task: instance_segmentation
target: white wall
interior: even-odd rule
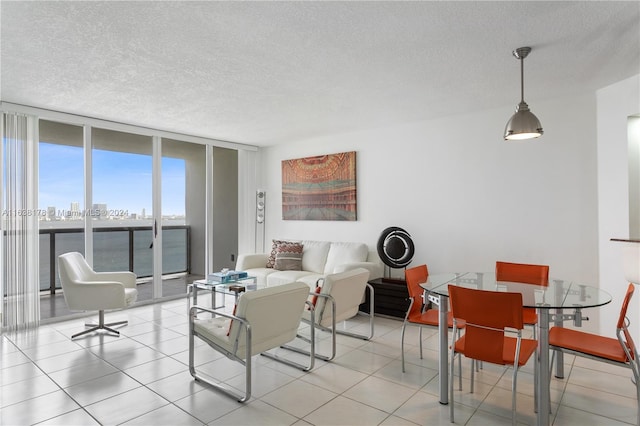
[[[403,226],[413,237],[417,248],[413,264],[427,263],[432,273],[457,270],[492,270],[496,260],[551,264],[551,275],[597,285],[598,269],[597,247],[596,102],[595,93],[581,96],[529,103],[543,124],[545,135],[538,140],[507,143],[501,138],[505,123],[513,112],[513,106],[471,114],[394,127],[326,137],[261,149],[261,172],[257,185],[267,190],[267,238],[284,238],[361,241],[375,247],[380,231],[389,226]],[[357,151],[358,220],[354,222],[283,221],[281,207],[281,160],[351,150]]]
[[[632,239],[640,239],[640,115],[636,115],[628,118],[628,152],[629,192],[629,237]]]
[[[601,330],[614,330],[621,302],[627,285],[623,273],[620,247],[620,243],[610,242],[611,238],[629,238],[628,157],[628,139],[627,128],[629,116],[640,113],[640,74],[604,88],[597,92],[597,130],[599,235],[598,239],[599,251],[600,286],[614,296],[613,302],[602,309]],[[631,303],[629,315],[637,336],[640,327],[638,303],[640,296],[636,295],[636,301]]]

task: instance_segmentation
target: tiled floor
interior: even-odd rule
[[[308,374],[260,356],[254,358],[254,392],[250,402],[242,404],[194,381],[188,372],[187,301],[181,299],[107,313],[107,321],[129,319],[129,325],[121,328],[121,337],[97,334],[71,340],[69,336],[83,328],[83,318],[43,325],[31,332],[5,333],[0,338],[0,425],[7,425],[119,425],[258,425],[322,425],[449,425],[449,408],[438,403],[437,344],[435,330],[424,329],[425,357],[419,360],[417,328],[411,327],[407,334],[407,373],[401,373],[399,344],[402,321],[376,317],[375,338],[370,342],[340,336],[336,360],[329,362],[317,361],[315,369]],[[634,387],[628,370],[566,356],[566,380],[552,379],[552,420],[554,425],[612,425],[635,424],[637,407]],[[456,425],[510,425],[510,403],[511,371],[486,364],[476,376],[475,394],[469,394],[469,362],[464,362],[464,391],[455,393]],[[196,361],[202,371],[235,387],[242,386],[242,368],[204,345],[196,347]],[[532,367],[528,364],[518,375],[518,419],[520,424],[534,424]],[[368,318],[358,317],[344,326],[365,330]],[[328,342],[323,332],[321,348]],[[299,356],[280,350],[284,356]]]

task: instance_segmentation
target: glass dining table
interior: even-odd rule
[[[448,284],[491,291],[517,292],[522,294],[524,307],[536,308],[538,315],[538,354],[536,358],[538,375],[537,382],[537,425],[549,425],[550,400],[549,353],[549,327],[551,323],[556,326],[561,326],[564,321],[573,321],[575,326],[581,326],[583,318],[582,309],[602,306],[611,302],[612,298],[610,294],[596,287],[560,279],[550,279],[548,286],[541,286],[515,282],[497,281],[494,272],[461,272],[429,275],[427,283],[420,284],[425,291],[428,300],[439,307],[439,392],[441,404],[448,404],[448,346],[449,348],[447,323],[448,303]],[[560,378],[564,376],[562,353],[557,353],[556,376]]]

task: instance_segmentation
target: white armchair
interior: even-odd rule
[[[241,295],[233,315],[223,311],[194,306],[190,308],[189,333],[189,371],[194,378],[242,402],[247,401],[251,395],[251,358],[258,353],[307,372],[313,368],[315,349],[312,329],[309,365],[303,365],[277,356],[266,351],[276,348],[296,338],[303,310],[307,304],[308,286],[302,283],[295,282],[279,286],[246,292]],[[196,371],[194,344],[194,337],[199,338],[210,346],[230,359],[245,365],[245,396],[238,394],[225,385],[218,383]],[[197,318],[199,312],[208,312],[216,315],[212,318]],[[310,315],[313,319],[313,309]]]
[[[109,309],[120,309],[129,306],[137,300],[136,275],[130,271],[114,272],[95,272],[88,264],[81,253],[71,252],[58,256],[58,271],[66,303],[70,310],[78,311],[97,310],[99,314],[98,324],[85,324],[91,328],[72,335],[72,339],[79,336],[102,329],[119,336],[119,332],[111,327],[119,325],[127,325],[127,321],[104,324],[104,310]]]

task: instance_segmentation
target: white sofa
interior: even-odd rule
[[[283,271],[266,267],[270,253],[248,254],[239,254],[235,270],[247,272],[251,276],[257,277],[258,285],[275,286],[297,281],[306,283],[311,289],[315,288],[317,280],[329,274],[341,272],[358,268],[366,268],[370,273],[370,279],[378,278],[383,276],[383,265],[376,251],[370,251],[368,246],[364,243],[346,242],[336,242],[305,240],[301,241],[295,240],[303,245],[302,260],[302,271]]]

